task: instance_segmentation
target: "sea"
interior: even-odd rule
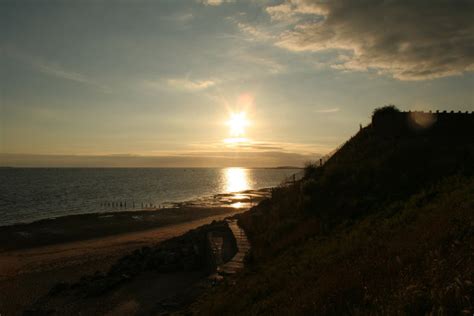
[[[0,168],[0,226],[31,222],[39,220],[77,214],[118,211],[128,211],[164,207],[180,202],[189,201],[220,194],[272,187],[278,185],[301,170],[295,169],[204,168]]]

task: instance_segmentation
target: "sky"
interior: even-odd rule
[[[301,165],[333,151],[359,130],[359,124],[368,125],[373,108],[394,103],[400,110],[421,110],[474,111],[474,1],[318,0],[259,1],[253,0],[191,0],[147,1],[143,0],[25,1],[0,0],[0,166],[142,167],[270,167],[286,165]],[[243,113],[247,122],[239,135],[233,135],[229,120],[236,114]]]

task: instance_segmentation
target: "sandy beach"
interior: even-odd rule
[[[195,201],[172,208],[152,211],[123,212],[99,214],[89,214],[69,216],[31,223],[0,227],[0,237],[2,241],[0,248],[0,314],[5,315],[19,315],[39,298],[47,293],[57,282],[76,282],[80,277],[97,271],[104,272],[118,259],[138,248],[153,245],[173,237],[179,236],[192,229],[246,211],[248,207],[229,207],[228,205],[207,207],[200,206]],[[191,275],[187,277],[173,276],[178,278],[184,278],[180,284],[184,286],[196,276]],[[260,195],[254,192],[249,192],[254,200],[260,200],[266,195],[263,191]],[[242,201],[242,194],[236,197]]]

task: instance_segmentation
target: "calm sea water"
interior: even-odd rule
[[[99,169],[89,168],[85,169],[75,168],[13,168],[11,169],[0,169],[0,226],[23,222],[29,222],[41,219],[74,214],[140,209],[142,204],[160,205],[169,202],[179,202],[222,193],[233,192],[274,186],[279,184],[282,180],[298,171],[290,169],[249,169],[237,168],[215,169],[162,169],[158,168],[148,169],[123,169],[107,168]],[[110,202],[119,203],[127,202],[127,207],[108,206]]]

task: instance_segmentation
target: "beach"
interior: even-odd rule
[[[40,297],[45,295],[57,282],[74,282],[85,275],[107,271],[112,264],[125,255],[145,246],[151,246],[174,237],[180,236],[190,230],[215,221],[219,221],[247,210],[250,204],[245,204],[250,198],[255,203],[269,195],[268,190],[242,192],[235,196],[239,203],[227,196],[226,203],[209,205],[200,200],[183,203],[172,208],[130,212],[102,213],[75,215],[23,224],[0,227],[0,237],[2,241],[0,248],[0,312],[4,315],[19,315]],[[197,275],[182,275],[175,276],[183,286],[188,286],[187,281],[193,280]]]

